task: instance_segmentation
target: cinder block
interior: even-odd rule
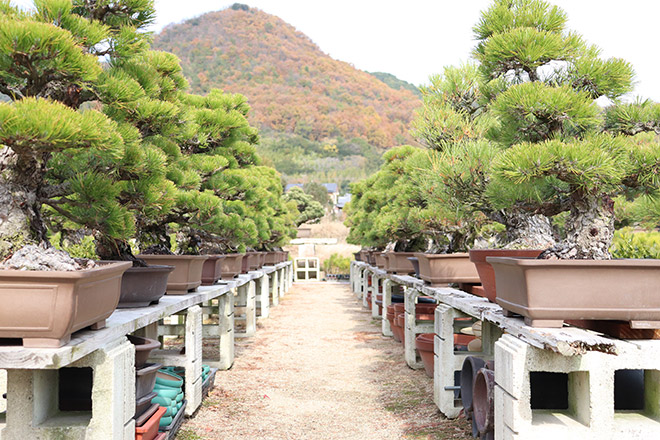
[[[271,297],[273,306],[275,306],[279,305],[279,296],[280,298],[279,291],[279,278],[278,274],[280,273],[280,270],[275,270],[271,275],[272,279],[270,285],[271,283]]]
[[[269,316],[270,305],[269,290],[269,276],[265,274],[257,280],[258,290],[258,300],[257,302],[259,311],[258,316],[262,318],[268,318]]]
[[[406,363],[410,368],[417,369],[423,368],[423,364],[420,356],[416,348],[415,341],[417,335],[423,333],[430,333],[434,332],[434,326],[433,322],[416,321],[416,307],[417,299],[422,293],[417,289],[409,287],[405,287],[404,291],[405,313],[405,324],[404,331],[405,343],[404,354]]]
[[[3,396],[7,391],[7,374],[6,370],[0,369],[0,413],[5,411],[6,409],[6,400],[2,398],[2,394]]]
[[[533,347],[510,335],[505,335],[496,343],[495,354],[497,388],[495,396],[496,422],[511,430],[513,438],[566,439],[593,440],[613,439],[643,439],[660,438],[660,341],[617,341],[617,355],[591,351],[579,356],[564,356],[558,353]],[[568,410],[531,410],[531,386],[530,375],[534,372],[548,372],[568,374]],[[616,370],[645,370],[644,397],[646,403],[644,411],[614,411],[614,378]],[[498,426],[498,432],[506,438],[508,434],[505,428]]]
[[[134,346],[123,337],[95,351],[69,366],[74,367],[91,367],[93,371],[92,404],[91,418],[84,414],[71,415],[59,412],[57,408],[58,390],[58,370],[8,370],[8,401],[7,422],[2,434],[3,440],[20,439],[53,439],[57,438],[95,440],[123,440],[127,438],[125,428],[134,415],[135,401],[135,389]]]
[[[383,308],[381,329],[383,336],[393,336],[390,324],[387,318],[387,307],[391,305],[392,281],[388,279],[384,279],[382,283],[383,285],[382,292],[383,290]]]

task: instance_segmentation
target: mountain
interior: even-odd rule
[[[361,162],[360,168],[366,161],[351,161],[348,156],[379,156],[369,149],[380,150],[412,141],[408,132],[414,109],[421,105],[420,96],[408,84],[388,74],[371,74],[357,69],[348,63],[336,60],[324,53],[308,37],[277,17],[244,5],[235,5],[226,9],[168,26],[155,38],[154,48],[174,53],[181,58],[183,70],[195,93],[206,93],[213,88],[246,95],[252,108],[251,122],[262,128],[263,136],[271,139],[265,141],[265,156],[277,166],[277,160],[268,151],[283,154],[280,146],[294,143],[299,146],[296,155],[311,154],[313,159],[326,161],[308,171],[293,169],[284,174],[302,178],[318,169],[324,170],[326,178],[331,178],[334,170],[341,174],[346,164]],[[353,171],[350,179],[358,178]],[[307,142],[314,144],[311,151]]]
[[[422,96],[421,90],[416,86],[406,81],[400,79],[393,75],[389,73],[383,72],[368,72],[389,86],[394,89],[406,89],[412,91],[416,95],[420,97]]]

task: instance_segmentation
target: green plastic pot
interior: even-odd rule
[[[183,385],[183,379],[178,375],[172,372],[166,371],[162,369],[157,372],[156,378],[156,384],[168,387],[175,388],[181,388]]]

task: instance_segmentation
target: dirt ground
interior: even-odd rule
[[[401,345],[381,335],[380,328],[351,292],[347,284],[323,283],[295,284],[277,308],[271,309],[271,317],[259,322],[256,337],[248,339],[238,339],[235,364],[231,370],[217,373],[214,388],[195,416],[184,423],[177,440],[212,439],[303,439],[308,440],[351,439],[470,439],[469,428],[465,419],[447,420],[441,415],[432,401],[432,380],[421,370],[411,370],[405,364]]]

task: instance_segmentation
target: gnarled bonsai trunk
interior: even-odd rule
[[[96,246],[96,252],[100,260],[121,261],[130,261],[133,263],[133,267],[146,267],[147,263],[143,260],[134,256],[129,243],[123,240],[118,240],[102,237],[98,233],[95,240]]]
[[[526,212],[515,211],[511,211],[506,213],[505,223],[507,243],[504,249],[545,249],[555,245],[556,241],[552,226],[548,217],[539,214],[533,215]]]
[[[49,246],[45,226],[41,214],[41,206],[38,195],[40,186],[43,181],[43,176],[39,170],[30,165],[30,160],[23,161],[9,147],[0,148],[0,261],[4,260],[25,245],[34,244]]]
[[[586,259],[603,260],[612,259],[609,250],[612,242],[614,231],[614,202],[609,196],[600,196],[585,196],[574,200],[571,209],[570,214],[566,222],[566,239],[542,253],[539,258],[552,259]]]

